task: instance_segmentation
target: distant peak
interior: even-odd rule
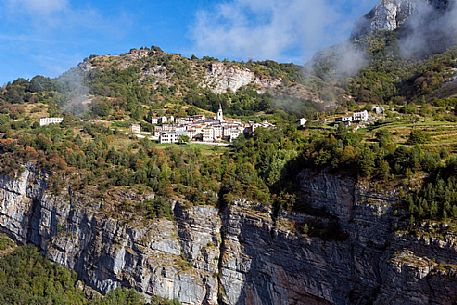
[[[393,31],[399,28],[406,23],[411,16],[422,10],[422,8],[426,7],[433,11],[446,11],[450,5],[450,0],[380,0],[380,2],[366,15],[361,18],[356,27],[353,34],[354,37],[358,37],[362,35],[369,34],[379,31]]]

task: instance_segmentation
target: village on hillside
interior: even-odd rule
[[[203,144],[215,146],[228,146],[241,135],[246,135],[253,134],[257,128],[275,128],[275,125],[267,121],[257,123],[252,121],[244,122],[238,119],[225,118],[223,112],[221,105],[214,117],[208,117],[201,114],[184,117],[164,116],[154,116],[149,120],[153,127],[153,132],[147,132],[143,131],[140,124],[136,123],[130,125],[129,133],[139,138],[147,138],[151,140],[156,141],[160,144],[173,144],[184,143]],[[323,123],[335,127],[342,125],[348,127],[352,126],[354,130],[365,127],[376,122],[381,117],[383,117],[385,110],[383,107],[374,107],[370,110],[375,115],[370,115],[369,110],[357,111],[349,115],[324,119]],[[58,118],[48,117],[39,119],[39,126],[46,126],[52,124],[59,124],[63,122],[65,118]],[[302,118],[297,121],[298,128],[306,128],[308,121],[306,118]]]
[[[130,128],[130,132],[138,137],[143,138],[147,137],[152,140],[156,141],[160,144],[169,144],[186,143],[203,144],[221,146],[227,146],[242,134],[253,134],[257,128],[274,128],[275,125],[267,121],[261,123],[249,122],[242,122],[241,120],[225,118],[222,107],[219,104],[219,108],[214,118],[208,118],[204,115],[197,115],[184,117],[164,116],[151,118],[151,122],[154,126],[154,130],[152,133],[142,132],[140,124],[132,124]],[[353,126],[355,130],[365,127],[376,122],[379,118],[383,116],[385,111],[383,107],[374,107],[371,110],[374,115],[370,115],[369,110],[357,111],[348,116],[338,117],[330,124],[337,128],[342,123],[345,127]],[[300,118],[297,123],[299,128],[305,128],[308,120],[304,118]]]
[[[240,120],[230,119],[224,118],[222,107],[220,105],[215,118],[208,118],[203,115],[197,115],[177,118],[172,116],[154,117],[150,120],[154,127],[154,131],[150,133],[141,132],[141,126],[138,124],[132,124],[130,129],[131,133],[140,137],[147,137],[152,140],[158,141],[159,144],[193,143],[200,144],[217,145],[224,146],[233,141],[243,134],[250,134],[254,133],[255,129],[260,127],[267,128],[273,128],[276,126],[266,121],[259,123],[250,122],[245,123]]]

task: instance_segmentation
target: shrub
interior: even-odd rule
[[[422,144],[426,144],[430,142],[431,140],[431,139],[430,135],[429,135],[423,131],[417,130],[413,130],[410,134],[407,143],[410,145]]]

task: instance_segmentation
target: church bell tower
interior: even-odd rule
[[[223,111],[221,106],[219,103],[219,108],[217,112],[216,120],[221,121],[219,122],[223,122],[224,121],[223,116]]]

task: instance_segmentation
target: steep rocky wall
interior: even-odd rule
[[[255,73],[249,70],[250,69],[228,66],[223,63],[212,63],[208,67],[203,86],[211,89],[215,93],[237,92],[240,88],[247,85],[252,83],[255,79]]]
[[[0,178],[0,228],[21,243],[32,243],[40,247],[45,255],[53,261],[73,269],[77,272],[79,277],[92,287],[102,292],[106,292],[121,286],[133,287],[146,295],[158,295],[172,299],[177,299],[184,304],[217,304],[217,270],[219,254],[219,234],[220,222],[217,209],[210,207],[196,207],[183,211],[178,203],[175,209],[177,213],[176,222],[165,220],[126,223],[99,213],[101,203],[81,200],[78,195],[68,191],[55,195],[45,192],[46,186],[42,175],[28,169],[16,181],[5,177]]]
[[[308,305],[423,304],[454,304],[457,296],[456,264],[457,248],[454,236],[413,235],[397,230],[400,218],[394,215],[397,194],[393,191],[376,191],[368,184],[329,173],[305,171],[298,176],[306,203],[319,213],[297,214],[283,211],[273,216],[270,208],[242,200],[238,200],[220,209],[206,206],[186,207],[179,203],[174,206],[175,221],[161,220],[149,221],[138,219],[127,222],[101,212],[103,202],[76,194],[68,190],[56,195],[47,191],[45,175],[29,167],[17,180],[0,176],[0,228],[18,241],[32,243],[40,247],[45,255],[55,262],[74,269],[87,284],[103,293],[120,286],[133,287],[148,296],[155,294],[172,299],[177,298],[184,304],[304,304]]]
[[[398,194],[393,190],[374,191],[370,185],[326,172],[305,171],[298,176],[306,202],[320,212],[316,216],[283,212],[273,221],[269,209],[241,200],[235,202],[226,208],[223,214],[221,274],[221,301],[225,304],[361,304],[454,304],[457,297],[457,282],[455,261],[456,253],[455,242],[434,240],[431,245],[422,238],[396,233],[399,217],[394,216],[394,208],[397,203]],[[323,223],[338,223],[340,227],[332,227],[334,236],[316,236],[315,232],[305,232],[304,227],[317,221]],[[340,229],[344,234],[338,234]]]
[[[221,283],[223,294],[222,301],[227,304],[345,304],[345,295],[350,288],[351,266],[345,263],[350,261],[349,244],[342,242],[331,243],[320,239],[312,239],[301,236],[293,232],[303,219],[299,216],[283,215],[280,220],[280,224],[275,226],[270,216],[270,211],[260,206],[254,206],[244,201],[238,201],[229,207],[224,214],[224,241],[221,265]],[[341,282],[341,274],[345,281]]]

